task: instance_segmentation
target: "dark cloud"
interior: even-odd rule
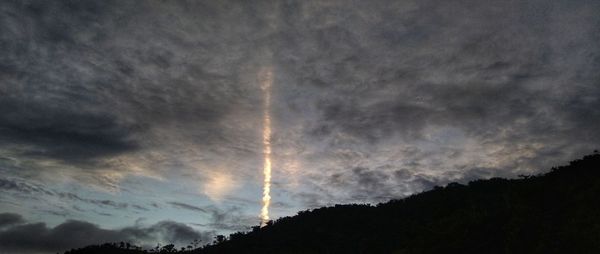
[[[6,253],[49,253],[60,252],[74,248],[83,247],[88,245],[109,242],[117,242],[124,241],[149,246],[160,242],[164,244],[169,243],[173,243],[179,246],[185,246],[195,239],[203,240],[205,241],[210,240],[211,233],[201,233],[184,224],[171,221],[162,221],[146,227],[142,226],[135,226],[112,230],[103,229],[94,224],[82,221],[69,220],[52,228],[47,227],[44,223],[29,223],[16,225],[0,230],[0,246]],[[3,218],[7,214],[2,214]]]
[[[3,21],[7,28],[0,36],[0,40],[8,51],[0,56],[5,65],[1,67],[5,76],[0,88],[2,96],[0,100],[0,129],[2,133],[0,139],[6,144],[28,145],[32,148],[23,151],[25,156],[41,156],[64,160],[74,163],[135,149],[137,145],[128,134],[140,127],[118,121],[115,115],[105,110],[98,110],[101,102],[108,103],[92,86],[101,84],[96,81],[87,80],[74,72],[77,67],[68,63],[67,59],[83,52],[86,46],[80,36],[92,35],[100,29],[93,25],[101,19],[111,6],[89,2],[74,3],[68,2],[47,3],[36,1],[17,2],[10,1],[2,5]],[[97,39],[90,38],[90,42],[97,42]],[[43,51],[52,53],[44,55]]]
[[[259,219],[255,216],[248,216],[242,208],[238,206],[231,206],[223,208],[216,207],[216,206],[211,205],[204,208],[209,212],[210,216],[210,223],[207,224],[208,227],[216,230],[233,232],[234,231],[244,231],[248,230],[252,226],[259,224]]]
[[[68,211],[64,209],[57,210],[53,210],[45,209],[44,210],[40,210],[42,213],[55,216],[66,218],[72,216],[72,214]]]
[[[341,197],[344,203],[385,202],[391,199],[398,199],[416,193],[432,189],[437,186],[444,186],[452,182],[457,182],[465,184],[471,181],[496,177],[514,177],[515,173],[505,169],[491,168],[475,168],[456,170],[449,170],[434,174],[425,174],[406,169],[391,170],[375,169],[356,167],[348,172],[332,174],[328,179],[324,186],[330,186],[326,189],[330,192],[343,192]],[[322,195],[315,193],[312,198],[317,199],[322,198]],[[309,194],[304,194],[304,199],[312,196]]]
[[[66,192],[57,192],[48,188],[44,185],[21,179],[13,178],[0,178],[0,191],[12,194],[13,198],[20,199],[24,197],[40,200],[44,200],[47,198],[56,197],[72,203],[83,203],[96,206],[100,208],[124,210],[130,207],[140,211],[148,211],[149,209],[141,205],[133,203],[118,202],[113,200],[105,199],[94,199],[82,197],[74,193]],[[48,214],[64,217],[71,215],[70,210],[63,207],[59,207],[61,211],[51,210],[40,210]],[[72,210],[80,212],[86,211],[75,205],[72,206]]]
[[[329,204],[325,194],[325,193],[321,192],[317,193],[309,192],[302,192],[298,193],[295,193],[293,197],[293,198],[297,199],[301,203],[302,207],[309,208],[316,208],[328,205]]]
[[[133,204],[132,207],[138,210],[143,211],[148,211],[151,210],[143,206],[135,204]]]
[[[168,204],[170,204],[174,207],[184,209],[193,211],[198,212],[206,213],[207,212],[205,209],[192,205],[184,203],[178,202],[168,202]]]
[[[458,128],[467,136],[483,141],[503,142],[504,146],[518,140],[547,143],[556,138],[588,143],[598,141],[598,133],[588,127],[596,125],[593,108],[598,106],[597,73],[599,49],[595,46],[598,18],[583,10],[599,7],[590,1],[521,3],[515,2],[466,4],[462,1],[440,4],[427,1],[366,5],[359,3],[348,5],[333,0],[327,4],[317,2],[266,4],[260,8],[227,1],[221,5],[165,3],[161,5],[138,3],[117,6],[114,2],[48,3],[34,2],[8,2],[3,9],[8,30],[1,36],[8,49],[2,56],[7,80],[1,90],[6,96],[0,102],[4,111],[0,120],[4,140],[10,143],[30,145],[21,156],[43,156],[65,160],[71,163],[130,152],[145,148],[141,142],[165,137],[147,132],[162,129],[166,123],[177,128],[164,130],[173,135],[183,135],[199,141],[215,152],[232,144],[231,153],[255,150],[232,145],[254,137],[238,136],[223,119],[236,111],[257,114],[258,93],[244,85],[253,65],[265,63],[267,52],[278,73],[278,95],[283,105],[273,110],[279,122],[297,122],[306,126],[304,135],[323,140],[339,133],[356,137],[366,144],[380,146],[381,141],[395,137],[412,142],[425,139],[430,127],[450,126]],[[171,22],[170,16],[182,17],[178,22]],[[297,120],[298,113],[312,117]],[[577,132],[566,131],[564,127],[581,129]],[[569,44],[580,45],[574,53]],[[562,32],[572,33],[572,38],[562,36]],[[274,16],[262,15],[258,8]],[[148,29],[135,29],[140,25],[147,25]],[[239,9],[225,12],[232,5]],[[221,15],[196,15],[205,12]],[[24,43],[33,40],[35,45]]]
[[[59,197],[73,201],[78,201],[86,203],[95,205],[101,207],[116,209],[125,209],[129,207],[129,204],[127,203],[120,202],[116,202],[112,200],[106,200],[82,198],[76,194],[72,193],[58,193]]]
[[[11,225],[23,223],[24,221],[23,217],[21,215],[12,213],[0,213],[0,228],[7,226],[11,226]]]
[[[100,229],[95,225],[86,222],[78,221],[68,221],[53,228],[49,228],[43,223],[29,223],[8,228],[0,232],[0,246],[7,251],[26,253],[63,251],[75,247],[82,247],[86,245],[102,242],[116,242],[124,240],[133,240],[120,232]]]
[[[318,83],[331,84],[322,90],[329,91],[318,102],[318,108],[321,113],[320,123],[309,132],[320,138],[339,131],[373,142],[398,134],[410,140],[422,139],[430,126],[458,126],[470,136],[485,138],[496,138],[500,130],[510,129],[514,139],[545,140],[550,136],[563,135],[557,128],[565,122],[573,122],[565,118],[550,117],[542,112],[552,111],[557,113],[578,114],[578,110],[566,110],[561,105],[565,97],[555,97],[556,90],[537,89],[544,80],[569,76],[559,67],[563,64],[577,64],[581,69],[590,70],[595,67],[589,65],[599,52],[597,47],[585,48],[591,55],[578,59],[570,57],[561,62],[557,59],[569,55],[570,51],[548,45],[548,40],[561,40],[551,27],[561,27],[560,15],[512,2],[506,2],[494,7],[481,3],[470,6],[460,2],[431,5],[427,1],[415,5],[418,11],[400,18],[380,17],[387,26],[363,24],[343,34],[351,38],[332,39],[340,44],[359,40],[366,32],[368,38],[378,39],[365,42],[377,46],[361,56],[360,46],[353,46],[354,51],[348,53],[343,46],[320,51],[329,53],[322,59],[336,53],[342,55],[338,61],[334,58],[328,61],[335,75],[325,75]],[[577,20],[586,26],[577,28],[583,35],[578,38],[586,41],[588,46],[595,38],[593,24],[599,20],[586,15]],[[596,90],[594,84],[599,79],[591,74],[581,85]],[[410,52],[410,39],[418,39],[421,44],[417,51]],[[558,4],[536,2],[535,4],[549,9],[565,7]],[[557,90],[568,89],[569,84],[556,81],[554,85]],[[336,67],[366,63],[373,65],[347,69]],[[576,95],[581,90],[571,94],[561,94],[576,99],[584,94]],[[321,59],[317,56],[309,66],[317,66]],[[587,129],[595,120],[588,119],[590,123],[577,126]],[[417,14],[425,10],[438,15],[427,15]],[[446,40],[456,32],[461,34],[452,40]],[[330,11],[344,9],[334,4]],[[378,42],[394,40],[389,46]],[[591,3],[579,1],[580,8]],[[357,70],[366,70],[364,75],[358,76]],[[454,15],[458,12],[466,15],[459,18]],[[519,120],[528,119],[524,126]],[[516,10],[509,13],[497,10]],[[390,8],[390,12],[403,10]],[[363,31],[362,27],[375,28]],[[374,56],[378,61],[370,62]],[[524,19],[531,16],[538,19]],[[586,142],[584,137],[577,140]],[[365,11],[375,11],[373,7]],[[513,15],[521,17],[513,20]],[[363,21],[359,19],[349,24]]]
[[[23,194],[43,194],[53,196],[54,192],[46,189],[42,186],[35,184],[26,182],[18,179],[0,178],[0,190],[7,191],[15,192]]]
[[[380,195],[384,192],[383,188],[387,186],[386,181],[388,181],[390,177],[384,172],[370,170],[365,168],[358,167],[353,169],[348,173],[337,173],[330,176],[329,183],[336,188],[343,189],[348,189],[354,192],[353,196],[358,199],[365,199],[369,196],[377,196],[378,191]]]
[[[148,227],[129,227],[122,230],[123,233],[132,235],[141,240],[142,239],[149,243],[158,239],[162,242],[167,243],[173,243],[179,246],[187,246],[194,240],[200,240],[205,243],[211,240],[212,236],[212,232],[199,232],[192,228],[184,224],[172,221],[162,221]]]
[[[23,156],[61,159],[73,163],[78,163],[100,156],[106,156],[132,150],[137,147],[136,143],[128,138],[128,132],[135,131],[135,127],[120,126],[110,115],[97,115],[85,112],[70,112],[63,108],[57,108],[53,105],[25,105],[21,102],[13,103],[4,99],[0,104],[1,108],[0,127],[3,141],[18,144],[35,145],[36,149],[23,151]]]
[[[151,22],[141,9],[152,11],[152,5],[124,6],[118,7],[110,2],[97,3],[85,1],[78,3],[63,2],[47,3],[37,1],[11,2],[3,4],[3,24],[8,27],[0,36],[0,41],[7,49],[0,57],[5,78],[0,87],[0,93],[4,95],[0,101],[0,139],[6,145],[18,146],[21,157],[48,158],[61,160],[71,165],[76,164],[80,167],[94,167],[98,160],[142,149],[139,135],[149,135],[146,130],[165,124],[193,124],[198,127],[193,136],[207,144],[221,141],[223,135],[219,120],[237,103],[245,103],[244,87],[233,86],[237,78],[208,71],[198,62],[186,60],[190,55],[186,44],[188,39],[179,34],[161,34],[168,31],[170,27],[161,27],[154,30],[131,32],[128,22]],[[113,40],[117,38],[125,39],[119,42]]]
[[[340,190],[345,191],[344,198],[346,202],[380,202],[400,197],[403,195],[401,191],[405,191],[408,185],[414,185],[414,181],[411,179],[398,179],[394,178],[394,174],[389,174],[388,172],[380,170],[374,170],[361,167],[357,167],[346,173],[337,173],[330,176],[328,182],[332,189],[331,191]]]
[[[306,125],[305,137],[312,137],[311,143],[327,146],[311,159],[327,161],[328,165],[310,164],[324,172],[309,180],[316,185],[324,186],[340,200],[378,201],[445,184],[451,181],[466,181],[479,177],[487,178],[495,176],[510,177],[520,170],[537,171],[592,151],[600,135],[592,126],[598,125],[595,113],[586,111],[597,107],[600,101],[599,76],[590,71],[597,66],[600,47],[592,46],[597,38],[599,19],[586,9],[598,10],[600,6],[589,1],[563,2],[504,2],[491,5],[485,2],[475,4],[458,1],[436,4],[431,1],[407,2],[386,7],[385,11],[376,5],[359,9],[374,14],[369,21],[357,16],[357,11],[340,14],[345,7],[333,4],[324,7],[319,14],[332,19],[328,36],[318,37],[324,44],[316,44],[315,53],[301,60],[284,64],[298,85],[313,85],[311,89],[318,90],[312,100],[318,119]],[[307,202],[321,204],[329,197],[316,192],[314,197],[305,193]],[[400,180],[390,176],[399,168],[407,168]],[[353,156],[339,156],[342,149],[352,150]],[[295,50],[301,51],[300,46],[292,45],[287,49],[290,53]],[[378,168],[382,163],[393,164],[388,168]],[[406,146],[416,148],[414,152],[404,150]],[[328,47],[334,40],[339,46]],[[572,55],[575,48],[582,55]],[[570,42],[581,47],[569,47]],[[585,120],[581,114],[592,116]],[[563,37],[568,32],[572,37]]]

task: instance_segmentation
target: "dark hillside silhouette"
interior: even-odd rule
[[[233,234],[227,239],[220,238],[218,243],[184,253],[431,253],[600,253],[600,155],[596,152],[566,166],[556,167],[546,174],[537,176],[523,176],[519,179],[510,180],[497,178],[473,181],[465,185],[454,183],[399,200],[394,200],[374,206],[353,204],[349,205],[339,205],[300,212],[296,216],[281,218],[263,228],[256,228],[250,232]],[[73,254],[114,253],[142,253],[142,251],[124,250],[114,247],[93,246],[66,253]]]

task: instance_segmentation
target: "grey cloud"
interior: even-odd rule
[[[136,228],[130,227],[122,230],[126,233],[136,235],[137,237],[144,236],[140,238],[143,239],[149,236],[148,242],[156,239],[160,239],[166,243],[173,243],[179,246],[186,246],[194,240],[198,239],[206,243],[212,238],[212,232],[199,232],[192,228],[182,223],[171,221],[162,221],[145,228]]]
[[[7,77],[0,87],[2,93],[0,119],[1,138],[7,144],[20,144],[23,157],[58,159],[82,167],[93,167],[107,157],[138,151],[144,147],[139,141],[156,137],[147,131],[159,129],[161,125],[177,125],[182,135],[188,135],[209,147],[226,141],[220,119],[232,110],[244,110],[234,105],[253,105],[253,101],[247,97],[246,88],[237,86],[238,78],[230,73],[217,73],[207,70],[201,63],[212,59],[186,59],[191,56],[203,58],[204,52],[220,45],[216,42],[208,42],[191,53],[188,34],[171,33],[171,27],[154,26],[149,30],[140,30],[128,25],[132,22],[151,22],[145,12],[157,12],[153,5],[140,2],[135,6],[117,6],[111,2],[98,3],[85,1],[77,3],[62,2],[46,3],[33,1],[5,3],[2,9],[4,22],[9,28],[0,39],[9,48],[0,57]],[[194,129],[181,127],[193,123]]]
[[[357,167],[346,173],[338,173],[331,175],[328,180],[330,185],[334,187],[337,192],[341,190],[347,192],[345,199],[348,202],[354,202],[383,201],[399,197],[400,196],[397,192],[398,186],[394,186],[394,184],[399,184],[402,182],[396,182],[387,172],[383,171],[370,170],[369,168]]]
[[[140,226],[125,227],[121,229],[111,230],[103,229],[94,224],[82,221],[69,220],[52,228],[47,227],[44,223],[29,223],[16,225],[0,230],[0,247],[8,253],[22,253],[59,252],[88,245],[109,242],[118,242],[123,241],[150,246],[157,242],[168,243],[173,243],[179,246],[185,246],[195,239],[200,239],[206,241],[210,239],[212,233],[201,233],[184,224],[171,221],[162,221],[146,227]]]
[[[206,207],[211,216],[210,218],[211,222],[207,226],[216,230],[223,230],[232,232],[235,231],[243,231],[248,230],[251,226],[259,224],[259,219],[255,216],[248,216],[242,208],[237,206],[230,206],[223,208],[216,207],[211,205]]]
[[[500,8],[520,9],[513,13],[498,12],[482,3],[467,6],[458,1],[453,3],[431,6],[427,2],[416,4],[420,11],[431,11],[440,15],[420,15],[416,12],[397,21],[401,24],[411,20],[427,19],[426,23],[417,25],[419,33],[428,36],[417,36],[422,44],[417,51],[407,52],[402,47],[407,45],[402,40],[394,43],[394,48],[371,41],[376,48],[370,48],[371,55],[367,54],[358,58],[367,62],[373,54],[381,54],[379,61],[393,65],[388,67],[375,64],[383,73],[374,71],[355,78],[356,72],[344,69],[322,82],[330,84],[343,83],[338,86],[330,86],[326,89],[339,94],[337,101],[331,94],[319,101],[321,116],[321,124],[316,126],[312,133],[323,133],[327,135],[336,129],[372,142],[388,138],[397,132],[412,140],[422,138],[427,126],[458,126],[471,135],[487,138],[495,138],[500,129],[510,128],[516,139],[528,136],[530,140],[546,140],[548,135],[557,135],[557,125],[573,121],[566,118],[550,118],[539,111],[553,110],[557,113],[578,114],[576,110],[566,110],[558,107],[563,99],[545,95],[556,91],[531,89],[534,84],[560,76],[569,76],[551,65],[560,56],[571,54],[568,50],[550,48],[544,41],[548,37],[560,36],[548,30],[535,31],[538,27],[560,25],[555,23],[543,23],[556,17],[547,12],[536,13],[539,9],[508,2],[500,4]],[[538,14],[539,20],[512,21],[511,16],[521,12]],[[594,40],[594,34],[586,27],[581,29],[583,39],[589,42]],[[536,2],[535,5],[551,8],[564,8],[558,4]],[[334,47],[330,51],[351,57],[353,53]],[[588,76],[582,85],[587,86],[598,81],[597,77]],[[576,62],[582,70],[593,68],[585,60]],[[450,19],[452,12],[465,13],[467,17]],[[449,40],[443,38],[459,31],[462,36]],[[338,62],[331,62],[332,66],[353,62],[343,59]],[[591,24],[599,20],[586,16],[585,24]],[[515,122],[524,118],[529,120],[525,126],[519,125]],[[598,55],[598,47],[588,49],[593,56]],[[391,60],[398,53],[404,53],[402,60]],[[401,38],[409,38],[415,35],[405,31]],[[586,130],[594,122],[577,126]],[[387,32],[382,40],[395,38]],[[354,77],[351,82],[343,82],[344,77]],[[557,89],[567,89],[557,81]],[[350,35],[357,39],[361,33],[357,32]],[[582,7],[590,2],[578,2]],[[341,44],[349,39],[337,39]],[[530,30],[542,34],[531,35]],[[403,31],[402,25],[395,30]],[[384,19],[387,24],[395,22]],[[467,9],[478,9],[469,13]],[[546,126],[545,130],[537,126]]]
[[[106,207],[116,209],[125,209],[129,207],[129,203],[118,202],[110,200],[90,199],[81,197],[76,194],[72,193],[60,192],[62,193],[58,193],[58,196],[72,201],[78,201],[83,202],[101,207]]]
[[[373,169],[358,167],[343,173],[339,173],[333,174],[328,178],[326,186],[330,186],[328,189],[337,195],[344,194],[340,196],[342,202],[346,203],[365,202],[384,202],[391,199],[396,199],[403,198],[408,195],[432,189],[437,186],[444,186],[451,182],[455,182],[466,183],[470,181],[481,179],[488,179],[494,177],[513,177],[517,175],[509,170],[494,168],[474,168],[457,170],[443,171],[436,174],[428,174],[418,173],[418,165],[416,171],[405,169],[391,170]],[[313,193],[313,199],[326,199],[325,196],[319,193]],[[307,193],[303,195],[310,197]]]
[[[46,209],[48,210],[39,210],[42,212],[46,214],[47,214],[60,217],[67,218],[68,216],[72,216],[72,214],[68,211],[63,209],[59,210],[50,210]]]
[[[289,100],[290,105],[316,105],[318,117],[302,124],[317,123],[304,134],[328,137],[337,132],[353,135],[373,144],[398,134],[411,140],[422,138],[427,126],[458,126],[468,134],[483,139],[499,139],[495,133],[506,128],[514,135],[509,138],[546,142],[549,136],[558,135],[585,140],[582,135],[563,132],[559,127],[569,122],[582,129],[595,123],[585,110],[597,106],[597,89],[589,86],[599,79],[589,71],[598,66],[598,48],[587,46],[581,55],[565,57],[569,53],[558,33],[571,27],[559,19],[583,8],[597,6],[588,1],[550,3],[539,1],[532,3],[504,2],[492,7],[484,3],[468,4],[462,1],[440,4],[429,1],[348,5],[334,0],[326,4],[315,2],[265,4],[275,17],[263,17],[254,7],[228,1],[220,5],[193,5],[163,4],[164,8],[183,17],[176,31],[163,15],[153,16],[158,24],[151,29],[133,32],[131,21],[150,22],[139,10],[154,12],[156,6],[143,4],[121,6],[125,11],[118,11],[113,3],[43,3],[11,4],[6,8],[8,25],[22,23],[32,27],[40,43],[48,39],[50,45],[65,45],[66,49],[51,48],[52,52],[66,56],[73,62],[60,63],[67,68],[84,61],[72,76],[48,67],[44,58],[35,65],[42,71],[34,72],[23,67],[15,60],[35,57],[39,53],[30,47],[8,52],[24,52],[24,55],[7,55],[6,73],[27,73],[9,78],[14,82],[30,84],[20,92],[7,86],[2,91],[11,95],[5,102],[7,109],[34,107],[33,113],[3,120],[13,142],[28,142],[40,146],[31,155],[44,155],[71,160],[82,160],[128,152],[139,148],[138,137],[162,122],[184,124],[191,120],[197,130],[184,130],[208,146],[222,146],[231,141],[220,120],[231,111],[253,111],[258,100],[256,93],[239,84],[249,67],[264,60],[260,54],[245,52],[260,46],[270,49],[282,80],[292,81],[282,87],[280,96]],[[585,102],[563,102],[583,96],[583,88],[556,99],[552,89],[535,89],[540,83],[549,82],[548,88],[562,89],[569,78],[585,87],[589,99]],[[583,15],[574,21],[585,25],[573,28],[581,32],[576,41],[581,45],[594,41],[593,24],[599,21],[592,16]],[[192,12],[218,13],[233,5],[241,7],[236,13],[225,12],[218,16],[188,15]],[[8,45],[19,46],[17,30],[5,38]],[[43,92],[51,94],[46,100],[39,101],[23,96]],[[43,84],[51,76],[65,79]],[[281,121],[292,120],[279,109]],[[560,69],[564,65],[573,65],[580,69]],[[592,130],[586,131],[585,136],[599,136]],[[565,14],[553,13],[553,9],[564,10]],[[83,59],[71,59],[75,55],[84,55]],[[122,23],[112,23],[114,16]],[[527,123],[517,123],[521,119],[528,119]],[[314,92],[324,96],[310,97]],[[550,118],[544,111],[554,112]],[[278,25],[269,29],[269,22]]]
[[[51,190],[47,190],[42,186],[35,184],[26,182],[18,179],[12,178],[0,178],[0,189],[4,191],[18,192],[24,194],[43,194],[52,196],[55,194]]]
[[[180,202],[167,202],[172,206],[180,209],[184,209],[196,212],[207,214],[209,222],[206,224],[197,224],[214,230],[239,231],[247,230],[251,226],[257,224],[259,221],[256,216],[248,216],[242,208],[243,207],[235,206],[218,207],[214,205],[209,205],[201,207],[196,206]]]
[[[143,206],[135,204],[133,204],[132,207],[138,210],[143,211],[148,211],[151,210]]]
[[[47,157],[68,161],[74,163],[135,149],[137,146],[127,133],[138,128],[118,121],[114,115],[102,110],[94,110],[103,100],[102,95],[94,93],[93,81],[79,79],[84,75],[77,75],[74,71],[77,67],[69,65],[66,61],[69,53],[79,54],[85,45],[80,40],[96,20],[100,18],[109,6],[90,2],[72,3],[66,2],[46,3],[34,1],[16,2],[3,3],[3,22],[9,29],[0,34],[0,40],[8,49],[0,58],[5,64],[3,68],[6,75],[0,87],[0,93],[4,94],[0,100],[0,128],[3,133],[0,137],[6,145],[11,143],[33,145],[32,149],[25,150],[22,156]],[[44,51],[51,53],[42,56]],[[23,41],[32,41],[31,45]]]
[[[295,193],[292,197],[300,202],[303,207],[310,208],[316,208],[327,205],[327,202],[326,195],[323,195],[323,193],[301,192],[297,193]]]
[[[43,223],[30,223],[16,226],[0,231],[0,245],[6,251],[10,251],[14,253],[21,253],[50,252],[63,251],[75,247],[82,247],[86,245],[102,242],[112,242],[124,240],[132,240],[122,233],[113,231],[100,229],[95,225],[86,222],[76,221],[68,221],[53,228],[49,228]]]
[[[18,214],[10,213],[0,213],[0,228],[7,226],[10,226],[15,224],[19,224],[25,222],[22,216]]]
[[[270,206],[274,208],[278,208],[289,209],[294,207],[291,204],[284,202],[281,201],[271,202]]]
[[[64,160],[73,163],[79,163],[100,156],[107,156],[135,149],[138,145],[129,138],[127,133],[135,128],[119,126],[110,116],[100,114],[96,116],[81,112],[72,113],[62,109],[47,105],[20,105],[4,101],[0,103],[3,110],[0,120],[0,128],[3,133],[5,141],[23,144],[36,144],[36,150],[24,151],[22,155],[30,157],[47,157]]]
[[[174,207],[184,209],[193,211],[198,212],[206,213],[207,211],[204,209],[199,207],[184,203],[178,202],[168,202],[168,204],[170,204]]]
[[[109,213],[94,211],[93,212],[95,213],[102,216],[110,217],[114,216],[113,214]]]
[[[330,181],[310,179],[318,185],[334,184],[339,190],[329,190],[339,201],[350,195],[366,201],[376,201],[376,197],[396,197],[406,190],[418,191],[453,181],[464,181],[478,177],[511,176],[518,170],[543,170],[552,164],[580,156],[593,150],[600,135],[596,128],[598,117],[591,110],[598,107],[600,92],[597,85],[600,77],[590,71],[598,66],[600,47],[592,46],[597,39],[599,19],[586,9],[598,10],[600,6],[589,1],[561,2],[504,2],[491,5],[485,2],[452,1],[441,4],[431,1],[407,2],[412,4],[386,6],[386,10],[364,6],[364,12],[374,12],[382,25],[352,16],[354,12],[336,15],[327,31],[331,32],[314,51],[322,54],[311,54],[299,46],[284,49],[301,59],[284,64],[284,70],[294,74],[296,86],[321,91],[310,99],[318,116],[307,125],[305,136],[312,137],[312,142],[326,146],[314,157],[335,165],[331,170],[322,167],[323,174],[315,174],[315,178],[331,176]],[[408,175],[404,174],[405,181],[392,181],[386,176],[392,173],[386,169],[377,169],[378,164],[371,158],[336,158],[335,150],[340,147],[386,157],[390,161],[400,156],[394,168],[409,167]],[[345,8],[334,3],[324,8],[323,13],[341,11]],[[419,148],[416,153],[408,153],[401,150],[407,143]],[[468,146],[473,144],[480,146],[477,152],[485,157],[473,156]],[[315,193],[309,204],[328,197]],[[355,172],[356,166],[372,168],[368,171]],[[570,43],[581,45],[576,49],[565,46]],[[301,58],[293,50],[312,57]],[[339,46],[327,48],[327,44],[337,42]],[[570,33],[573,37],[563,37],[564,32]],[[571,50],[581,51],[580,56]]]
[[[13,178],[0,178],[0,190],[17,194],[20,198],[23,195],[31,196],[36,198],[40,198],[40,195],[52,196],[73,202],[81,202],[93,205],[102,208],[118,209],[123,210],[131,206],[135,209],[142,211],[148,211],[148,209],[143,206],[136,204],[132,204],[105,199],[95,199],[85,198],[73,193],[67,192],[57,192],[42,185],[21,179]],[[70,214],[68,210],[63,208],[61,211],[47,210],[44,212],[51,214],[64,217]],[[72,206],[73,210],[81,212],[84,210],[76,206]]]

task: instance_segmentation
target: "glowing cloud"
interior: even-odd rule
[[[219,201],[226,195],[236,188],[235,182],[231,175],[219,172],[215,172],[209,177],[209,181],[204,185],[203,189],[203,193],[208,196],[211,200],[215,201]]]

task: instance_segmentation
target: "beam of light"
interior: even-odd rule
[[[271,183],[271,118],[270,114],[271,94],[271,88],[273,80],[272,68],[264,68],[259,74],[260,86],[263,92],[264,99],[263,118],[263,148],[264,162],[263,171],[264,177],[263,188],[262,207],[260,216],[261,220],[261,227],[265,226],[269,219],[269,207],[271,199],[270,193]]]

